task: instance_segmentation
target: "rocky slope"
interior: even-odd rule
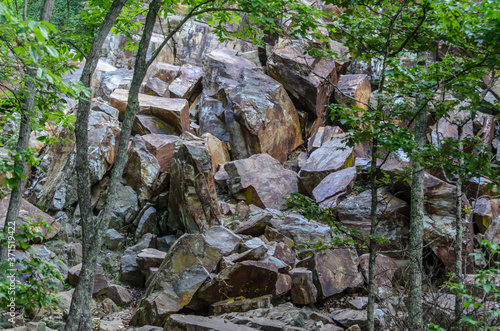
[[[370,195],[365,184],[365,170],[369,160],[363,146],[347,147],[342,138],[346,135],[341,128],[329,125],[324,112],[324,104],[346,102],[326,81],[337,83],[340,89],[367,103],[371,97],[370,69],[351,65],[349,58],[316,61],[303,55],[303,44],[283,39],[270,46],[266,63],[262,63],[256,47],[243,41],[219,43],[206,24],[191,20],[178,34],[175,57],[167,47],[148,72],[141,89],[140,104],[116,210],[106,237],[94,286],[96,324],[100,330],[282,330],[358,330],[366,327],[366,289],[368,256],[355,248],[332,247],[320,253],[307,247],[339,239],[329,226],[286,209],[284,199],[297,191],[311,197],[323,208],[330,208],[345,226],[360,227],[363,233],[369,233]],[[21,214],[51,225],[51,231],[44,230],[48,240],[37,247],[37,254],[56,263],[72,287],[78,281],[82,251],[76,188],[74,143],[39,146],[34,136],[31,143],[40,152],[42,170],[31,173]],[[132,55],[124,49],[124,36],[110,36],[93,79],[94,96],[88,134],[93,204],[96,215],[102,206],[115,154],[132,74]],[[396,178],[397,172],[410,164],[403,158],[393,157],[382,167],[394,180],[392,185],[380,190],[379,214],[381,234],[391,240],[380,248],[388,253],[377,256],[377,329],[391,329],[403,312],[409,221],[409,184]],[[435,174],[425,174],[426,212],[424,239],[429,248],[427,263],[445,271],[453,265],[454,215],[454,187]],[[482,237],[500,244],[500,202],[496,199],[475,199],[476,191],[491,193],[482,177],[464,184],[464,202],[475,207],[473,215],[465,215],[464,257],[475,249]],[[61,284],[57,311],[29,312],[36,321],[42,321],[52,328],[61,328],[72,295]],[[495,121],[491,115],[483,114],[466,128],[500,152]],[[443,294],[436,300],[437,283],[428,286],[429,310],[437,316],[451,316],[453,299]],[[456,136],[456,128],[446,123],[437,123],[429,128],[431,141]],[[67,129],[53,128],[59,137],[75,138]],[[0,215],[5,215],[9,196],[0,201]],[[153,50],[162,40],[157,34],[151,44]],[[67,79],[78,79],[78,71]],[[467,261],[469,271],[475,266]],[[336,45],[346,54],[344,46]]]

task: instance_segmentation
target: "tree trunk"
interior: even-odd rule
[[[75,127],[76,143],[76,163],[78,200],[81,214],[83,238],[83,253],[82,268],[77,286],[73,295],[65,330],[92,330],[91,311],[92,295],[97,256],[100,248],[97,244],[91,205],[90,191],[91,193],[88,154],[88,134],[87,130],[91,104],[91,100],[85,98],[79,102]],[[114,0],[94,40],[89,53],[80,79],[85,87],[90,87],[92,75],[97,66],[102,46],[115,21],[127,0]]]
[[[26,96],[22,105],[21,104],[22,110],[19,135],[16,147],[16,152],[18,153],[25,152],[29,145],[29,141],[32,130],[32,112],[35,106],[35,85],[33,80],[36,78],[36,68],[28,66],[26,74],[32,79],[28,79],[25,84]],[[17,222],[22,201],[24,186],[24,180],[20,178],[16,181],[16,186],[12,189],[5,222],[1,232],[5,232],[6,225],[12,222]],[[45,0],[43,9],[40,16],[40,21],[49,21],[52,15],[55,0]],[[7,259],[8,250],[0,244],[0,261]],[[16,161],[14,167],[24,169],[25,165],[25,158],[21,158]],[[26,21],[27,0],[25,0],[25,3],[23,12],[24,20]]]
[[[462,180],[460,172],[464,164],[463,149],[463,126],[460,122],[458,125],[458,151],[459,155],[457,176],[455,185],[456,189],[455,204],[456,202],[456,234],[454,251],[455,255],[454,278],[455,283],[461,285],[463,284],[462,269],[462,251],[463,233],[462,210],[462,188],[461,190]],[[457,292],[455,295],[455,313],[456,331],[462,331],[462,325],[461,321],[463,309],[463,298],[461,293]]]
[[[411,196],[411,208],[409,238],[409,265],[408,269],[409,275],[408,304],[408,326],[410,330],[423,330],[424,328],[422,317],[422,276],[423,272],[422,263],[423,239],[424,197],[424,188],[425,170],[421,163],[415,160],[413,162]],[[414,136],[416,147],[415,154],[420,154],[426,144],[427,114],[426,109],[422,103],[421,97],[417,97],[416,108],[420,113],[416,114],[415,121]],[[425,53],[421,52],[417,54],[419,60],[425,57]]]
[[[369,266],[368,289],[368,304],[367,308],[368,330],[373,331],[375,330],[374,321],[374,317],[376,294],[376,285],[375,276],[376,258],[377,250],[375,237],[377,233],[377,207],[378,203],[376,175],[377,175],[377,140],[374,136],[371,154],[370,181],[371,181],[371,199],[372,197],[370,215],[371,222],[369,250]]]

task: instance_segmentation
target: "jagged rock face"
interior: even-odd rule
[[[149,134],[142,137],[149,152],[155,156],[159,163],[161,172],[170,172],[170,170],[173,154],[174,145],[178,138],[179,137],[171,135],[153,134]]]
[[[354,75],[340,75],[337,85],[339,89],[335,91],[335,99],[338,104],[344,104],[348,105],[351,104],[361,108],[368,111],[368,107],[364,104],[369,104],[371,92],[371,87],[368,75],[362,74],[356,74]],[[359,101],[355,101],[347,97],[353,98]]]
[[[384,247],[391,247],[394,249],[405,247],[408,241],[409,217],[409,207],[406,202],[390,194],[386,188],[382,188],[378,190],[377,201],[379,201],[377,208],[377,216],[379,220],[379,224],[377,230],[377,234],[387,237],[392,242],[384,245]],[[358,195],[347,198],[338,205],[337,214],[340,221],[348,227],[361,228],[363,234],[369,234],[370,228],[371,191],[367,190]]]
[[[323,144],[327,143],[336,135],[344,133],[340,127],[336,126],[320,126],[316,131],[308,140],[308,152],[311,153],[322,146]]]
[[[189,64],[181,67],[181,75],[174,79],[174,80],[169,86],[170,96],[176,98],[182,98],[190,101],[196,91],[200,86],[203,73],[203,67],[193,66]]]
[[[315,303],[317,299],[317,290],[313,282],[313,276],[312,271],[308,270],[305,268],[296,268],[289,272],[292,282],[292,292],[291,290],[292,301],[296,304],[300,304],[302,305]]]
[[[132,140],[132,144],[130,148],[127,169],[127,184],[131,186],[138,194],[139,203],[141,204],[151,198],[155,189],[155,184],[160,171],[160,166],[155,156],[154,156],[148,151],[144,141],[140,136],[135,136]]]
[[[495,219],[499,217],[500,207],[500,199],[495,199],[489,200],[485,198],[480,198],[474,202],[473,216],[473,220],[476,225],[481,233],[485,233],[488,229],[495,221]]]
[[[257,261],[246,261],[239,262],[230,267],[225,269],[214,279],[208,282],[202,286],[197,294],[198,304],[201,301],[211,304],[227,298],[238,297],[242,296],[246,298],[252,298],[275,293],[276,289],[276,284],[278,277],[278,269],[275,264]]]
[[[334,249],[329,249],[324,252],[319,252],[314,255],[314,269],[317,276],[317,286],[320,291],[319,295],[323,298],[327,298],[335,294],[341,293],[349,287],[355,280],[358,275],[358,269],[359,261],[356,253],[354,250],[345,248],[338,248]]]
[[[95,93],[95,97],[101,97],[103,100],[108,101],[111,94],[116,89],[122,89],[129,90],[131,83],[133,75],[133,70],[123,69],[115,70],[103,73],[101,79],[99,87]]]
[[[222,256],[221,251],[208,243],[202,235],[186,234],[179,238],[171,248],[153,279],[146,292],[145,297],[140,303],[131,321],[131,325],[137,326],[148,325],[152,325],[163,326],[170,315],[178,311],[190,303],[193,296],[198,289],[209,276],[209,273],[214,271]]]
[[[216,172],[220,165],[230,161],[229,151],[225,142],[220,140],[216,137],[209,133],[205,133],[202,137],[205,141],[208,149],[211,156],[212,164],[212,169]]]
[[[230,141],[229,137],[229,133],[226,126],[224,113],[225,111],[224,102],[216,98],[210,97],[203,93],[200,100],[200,111],[199,116],[200,128],[200,132],[202,135],[208,133],[213,135],[219,139],[226,142]]]
[[[231,193],[238,199],[243,200],[250,204],[263,208],[283,209],[284,198],[298,191],[296,173],[292,171],[284,169],[282,165],[277,160],[266,154],[258,154],[246,159],[225,163],[224,168],[229,177],[228,182],[228,186]]]
[[[324,106],[329,103],[330,96],[334,90],[334,86],[337,82],[337,71],[335,62],[324,59],[316,60],[312,57],[299,45],[289,41],[285,41],[280,43],[275,47],[268,60],[268,74],[281,83],[282,83],[286,90],[290,93],[311,112],[320,118],[323,118],[324,110]]]
[[[222,104],[210,99],[206,99],[206,107],[201,110],[208,114],[210,125],[203,125],[203,116],[200,120],[203,132],[209,132],[215,135],[221,135],[220,139],[224,140],[224,127],[217,120],[226,124],[226,129],[229,133],[229,140],[232,147],[231,153],[234,159],[240,159],[249,157],[254,154],[266,153],[283,163],[291,152],[302,143],[299,119],[297,112],[293,104],[282,85],[268,76],[257,70],[255,64],[244,58],[236,55],[236,52],[228,50],[216,50],[206,56],[203,82],[206,96],[223,101]],[[220,114],[224,108],[224,121]]]
[[[308,241],[312,241],[314,242],[319,240],[327,242],[331,240],[331,234],[330,227],[324,224],[319,223],[313,220],[308,220],[300,214],[293,214],[284,215],[283,219],[273,219],[274,225],[279,232],[280,233],[298,243]]]
[[[331,140],[326,142],[319,148],[313,151],[299,173],[299,187],[306,194],[311,195],[314,188],[327,176],[332,173],[354,165],[354,161],[353,148],[348,146],[343,140],[346,138],[345,134],[335,135]]]
[[[189,131],[189,103],[183,99],[158,97],[145,94],[139,94],[139,108],[137,114],[142,115],[152,115],[165,122],[176,130],[177,135],[185,131]],[[110,105],[118,109],[120,113],[119,118],[123,120],[128,100],[128,90],[116,89],[110,96]]]
[[[198,138],[188,133],[184,133],[175,143],[171,167],[168,226],[174,232],[179,230],[183,232],[194,233],[201,232],[213,225],[218,225],[220,214],[218,200],[214,182],[211,158],[207,147],[203,139]]]
[[[424,227],[424,239],[439,258],[449,270],[453,270],[454,259],[454,245],[456,233],[456,226],[455,213],[456,209],[455,194],[456,190],[454,186],[426,173],[424,181],[424,193],[426,202],[425,206]],[[472,251],[472,243],[467,239],[473,232],[470,216],[464,211],[462,214],[464,235],[463,248],[463,258],[465,259]],[[468,200],[462,195],[462,206],[469,206]]]
[[[354,184],[356,177],[356,167],[350,167],[334,173],[330,174],[326,177],[316,186],[312,192],[312,194],[318,204],[324,208],[336,208],[341,201],[350,193]]]
[[[76,188],[75,159],[74,134],[65,128],[55,134],[62,140],[67,138],[74,142],[59,142],[51,145],[47,153],[43,156],[41,168],[46,172],[37,174],[34,181],[34,189],[30,200],[48,211],[57,211],[62,210],[74,204],[77,200]],[[114,163],[118,146],[120,127],[117,119],[107,113],[112,113],[111,107],[104,107],[94,104],[89,119],[88,133],[89,141],[88,154],[91,186],[95,184],[101,180]]]
[[[179,133],[178,128],[164,121],[153,115],[139,115],[141,114],[135,116],[135,117],[132,129],[132,135],[147,135],[152,134],[171,135],[175,135]]]
[[[93,288],[93,295],[97,295],[105,293],[109,285],[104,274],[104,268],[99,264],[96,265],[96,270]],[[78,282],[79,277],[82,267],[81,263],[71,268],[68,272],[68,280],[71,285],[75,287]]]
[[[389,257],[381,254],[377,254],[375,262],[375,271],[376,293],[379,298],[383,299],[387,299],[393,295],[392,290],[393,290],[392,281],[394,274],[398,267],[395,261]],[[360,257],[360,268],[363,274],[368,283],[369,277],[369,254],[365,254]]]
[[[30,228],[35,232],[41,232],[46,239],[50,239],[57,235],[61,228],[61,223],[56,222],[54,218],[39,209],[27,201],[23,199],[20,208],[18,222],[23,225],[29,225],[24,218],[27,217],[34,223],[35,228]],[[0,201],[0,226],[3,230],[6,217],[10,199],[10,194]],[[16,225],[15,233],[21,233],[23,230]],[[42,222],[45,222],[47,225],[43,227]]]

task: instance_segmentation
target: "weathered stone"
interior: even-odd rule
[[[140,135],[142,136],[152,134],[169,135],[178,134],[178,130],[173,126],[160,119],[153,115],[136,115],[133,125],[132,130],[132,135]]]
[[[146,205],[145,209],[141,213],[138,219],[137,229],[134,236],[138,239],[147,233],[151,233],[156,235],[160,234],[159,233],[157,218],[157,211],[154,207]]]
[[[210,226],[218,224],[220,215],[218,200],[214,182],[212,165],[210,155],[205,143],[202,139],[195,137],[188,133],[185,133],[176,141],[172,160],[170,184],[168,226],[174,231],[179,230],[183,232],[194,233],[206,230]]]
[[[377,214],[378,222],[377,233],[389,239],[391,243],[383,244],[380,247],[389,247],[393,249],[399,249],[408,243],[409,215],[409,207],[406,202],[394,196],[385,188],[382,188],[377,191],[377,199],[379,202],[377,205]],[[337,208],[338,219],[346,226],[354,228],[360,228],[363,234],[369,234],[370,228],[371,191],[367,190],[358,195],[352,196],[346,199],[339,204]]]
[[[200,132],[202,135],[208,133],[213,135],[222,141],[230,142],[229,133],[225,123],[225,118],[224,114],[226,106],[228,105],[224,105],[224,102],[214,97],[210,97],[205,94],[207,93],[202,93],[200,100],[200,112],[198,117],[200,125]]]
[[[472,177],[464,182],[462,185],[462,191],[468,199],[475,199],[479,196],[494,196],[498,195],[498,187],[489,179],[482,177]]]
[[[260,213],[250,217],[248,220],[244,221],[241,225],[236,228],[235,233],[240,234],[248,235],[257,236],[264,234],[266,226],[271,226],[271,220],[273,216],[267,213]]]
[[[229,175],[228,186],[231,192],[237,199],[241,199],[247,202],[247,204],[254,204],[259,207],[264,208],[284,209],[283,205],[285,197],[290,196],[292,192],[297,192],[297,180],[296,175],[293,171],[285,170],[277,160],[266,154],[259,154],[246,159],[225,163],[224,168]]]
[[[120,306],[126,306],[130,304],[134,299],[132,295],[130,293],[125,287],[118,285],[110,285],[106,290],[106,296],[111,299],[114,303]]]
[[[134,254],[136,255],[146,248],[156,248],[157,244],[157,236],[153,234],[149,233],[143,236],[135,245],[129,247],[124,251],[125,255]]]
[[[160,166],[160,172],[169,172],[173,155],[173,150],[175,142],[178,140],[178,136],[155,134],[150,134],[142,136],[142,137],[149,152],[156,157]]]
[[[158,161],[147,149],[144,140],[139,136],[135,136],[132,140],[132,144],[129,150],[129,154],[127,170],[127,184],[131,186],[138,194],[139,203],[142,203],[152,197],[154,186],[159,174],[160,168]]]
[[[169,86],[169,90],[172,97],[177,98],[181,98],[185,99],[190,100],[195,92],[200,86],[203,75],[203,68],[197,66],[193,66],[189,64],[181,66],[181,75],[174,79],[172,83]]]
[[[119,248],[124,246],[124,240],[125,240],[124,236],[114,229],[107,229],[104,235],[104,244],[108,249],[115,250],[119,249]]]
[[[152,248],[146,248],[140,252],[137,256],[136,260],[138,265],[140,269],[145,270],[150,268],[159,267],[165,258],[168,253]]]
[[[172,83],[175,78],[181,74],[181,68],[182,67],[163,62],[154,62],[148,69],[144,79],[148,81],[153,78],[156,78],[168,84]]]
[[[371,87],[368,75],[362,74],[356,74],[354,75],[342,75],[340,76],[337,84],[338,90],[335,91],[335,99],[338,104],[351,104],[363,109],[368,110],[368,107],[364,104],[369,104],[371,92]],[[354,101],[348,97],[354,98],[359,101]]]
[[[17,222],[23,225],[29,225],[25,219],[27,217],[30,221],[34,223],[34,228],[30,227],[33,232],[40,232],[46,239],[50,239],[57,235],[61,228],[61,224],[55,221],[54,218],[45,213],[30,203],[23,199],[22,199]],[[0,227],[3,229],[5,222],[10,199],[10,194],[0,201]],[[15,231],[17,233],[22,233],[23,231],[17,224]],[[47,225],[42,225],[43,221]]]
[[[297,268],[290,271],[289,274],[292,280],[292,291],[291,289],[292,300],[294,304],[312,304],[316,302],[317,296],[317,290],[313,282],[313,276],[312,271],[308,270],[304,268]]]
[[[199,235],[185,234],[175,242],[167,254],[157,273],[149,285],[144,298],[141,302],[130,323],[132,325],[164,325],[170,315],[178,311],[183,307],[190,303],[191,299],[198,289],[205,281],[208,277],[210,272],[214,271],[222,256],[221,252],[216,248],[206,242],[203,235]]]
[[[224,256],[237,252],[239,248],[242,241],[241,237],[233,233],[229,230],[221,226],[213,226],[204,232],[206,242],[220,250]]]
[[[393,290],[392,281],[394,274],[398,267],[395,261],[389,257],[385,256],[381,254],[377,254],[375,265],[375,279],[377,291],[377,295],[379,298],[386,299],[393,295]],[[365,254],[360,257],[359,265],[364,277],[368,283],[369,275],[369,254]]]
[[[156,77],[152,77],[154,78],[149,79],[146,84],[144,88],[144,93],[150,95],[168,98],[170,97],[169,84]]]
[[[335,62],[323,58],[315,59],[306,52],[303,46],[298,43],[287,40],[279,43],[273,50],[267,62],[268,74],[282,84],[288,92],[292,94],[296,99],[310,111],[318,117],[322,118],[324,113],[324,106],[330,103],[330,96],[334,90],[334,86],[337,82],[337,72]]]
[[[354,161],[353,148],[348,146],[343,140],[346,138],[346,134],[335,135],[330,141],[326,142],[319,148],[312,152],[305,164],[301,169],[299,173],[299,182],[301,190],[305,193],[310,195],[315,187],[326,177],[330,174],[343,169],[351,167],[354,165]]]
[[[283,220],[276,220],[275,225],[279,233],[293,240],[293,242],[299,243],[306,241],[315,241],[320,240],[328,242],[331,238],[330,227],[312,220],[310,221],[301,215],[295,214],[291,214],[286,216],[285,216]]]
[[[256,261],[245,261],[237,263],[231,267],[225,269],[214,279],[203,285],[197,294],[198,298],[209,304],[217,302],[227,298],[242,296],[246,298],[252,298],[275,293],[276,289],[276,284],[278,277],[278,272],[277,268],[274,264]]]
[[[213,135],[209,133],[206,133],[201,137],[204,138],[211,157],[212,163],[212,168],[214,172],[218,170],[220,165],[230,161],[229,150],[228,152],[227,144],[223,141],[219,140],[218,138]]]
[[[115,204],[115,208],[112,213],[114,214],[110,223],[110,227],[117,229],[121,229],[123,225],[127,225],[131,223],[135,217],[139,210],[139,202],[137,194],[132,187],[123,185],[117,191],[117,196]]]
[[[279,273],[276,285],[275,297],[279,297],[286,294],[287,293],[291,290],[292,286],[292,281],[291,276],[287,274],[283,274]]]
[[[312,194],[318,204],[324,208],[336,208],[338,205],[351,191],[355,181],[357,173],[355,167],[351,167],[330,174],[326,177],[313,189]]]
[[[473,205],[473,220],[476,225],[481,233],[485,233],[490,226],[497,217],[499,217],[500,205],[500,200],[497,199],[489,200],[485,198],[479,198]]]
[[[293,268],[295,265],[296,261],[296,257],[295,253],[290,246],[286,244],[283,242],[272,242],[268,244],[269,250],[269,255],[274,257],[282,261],[288,265]]]
[[[270,263],[275,264],[278,269],[279,272],[282,273],[287,273],[291,268],[289,265],[277,258],[273,256],[268,256],[264,258],[261,261]]]
[[[137,255],[133,254],[124,255],[120,261],[120,265],[119,280],[124,283],[129,284],[136,287],[144,287],[145,279],[136,261]]]
[[[119,89],[129,90],[133,75],[133,70],[123,69],[119,69],[110,71],[103,73],[99,87],[96,92],[96,97],[100,97],[107,102],[114,90]]]
[[[307,152],[311,153],[322,146],[324,144],[331,140],[336,135],[344,133],[340,127],[336,126],[320,126],[317,130],[309,139],[308,143],[308,147]]]
[[[139,94],[139,107],[138,114],[149,115],[153,115],[175,128],[179,134],[189,130],[189,105],[187,101],[183,99],[157,97],[144,94]],[[128,91],[120,89],[116,89],[110,96],[110,104],[120,111],[120,120],[123,120],[128,100]]]
[[[356,278],[358,274],[358,261],[356,252],[350,249],[344,248],[339,248],[335,249],[329,249],[323,252],[317,253],[314,256],[315,269],[318,279],[319,288],[321,291],[320,295],[324,298],[326,298],[342,292],[349,287]]]
[[[93,295],[97,295],[105,292],[109,285],[104,274],[104,270],[100,264],[97,264],[96,267],[93,290]],[[78,281],[82,266],[81,263],[71,268],[68,272],[68,281],[70,285],[75,286],[78,282]]]
[[[269,294],[265,296],[259,297],[251,299],[245,299],[244,297],[232,298],[212,304],[210,308],[210,315],[220,315],[225,313],[240,312],[244,312],[260,308],[269,308],[271,296]]]
[[[157,249],[164,252],[168,252],[171,246],[175,243],[176,239],[176,237],[172,235],[167,235],[169,236],[158,237],[157,240]]]
[[[367,311],[365,310],[360,311],[356,310],[346,309],[335,311],[331,314],[331,318],[338,323],[339,323],[344,327],[350,327],[354,325],[358,325],[362,330],[367,328]],[[384,328],[385,324],[383,311],[377,308],[374,313],[375,325],[376,330],[380,330]]]
[[[242,252],[244,252],[258,247],[263,246],[267,248],[266,245],[262,239],[258,238],[253,238],[251,239],[246,241],[242,243],[240,250]]]
[[[259,330],[254,328],[235,324],[226,320],[222,318],[198,316],[194,315],[184,315],[174,314],[169,317],[164,329],[164,331],[176,331],[205,330],[232,331],[236,330],[241,331],[252,331]]]
[[[485,232],[484,235],[484,239],[496,244],[500,244],[500,217],[496,217]]]
[[[236,253],[228,256],[227,259],[228,260],[232,263],[243,262],[243,261],[252,260],[257,260],[257,261],[263,258],[266,254],[268,250],[266,246],[262,245],[248,250],[242,253]],[[266,261],[275,264],[277,264],[270,261]]]

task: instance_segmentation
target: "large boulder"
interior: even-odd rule
[[[344,140],[347,138],[345,134],[335,135],[330,141],[326,142],[319,148],[313,151],[302,168],[299,173],[299,179],[300,189],[306,194],[311,195],[314,188],[326,177],[330,174],[337,171],[354,166],[354,159],[353,148],[348,146]]]
[[[139,94],[138,98],[139,104],[138,114],[145,115],[153,115],[172,126],[176,129],[178,134],[189,130],[190,121],[189,120],[189,104],[187,100],[175,98],[166,98],[148,95],[146,94]],[[116,89],[110,96],[110,104],[119,110],[119,117],[121,121],[123,119],[128,101],[128,90]]]
[[[116,89],[122,89],[129,90],[133,76],[133,70],[123,69],[117,69],[103,73],[101,79],[99,87],[95,94],[96,97],[100,97],[104,100],[108,101],[111,94]]]
[[[375,262],[375,271],[376,293],[379,298],[383,299],[387,299],[393,295],[393,290],[392,281],[394,274],[398,268],[398,266],[394,260],[387,256],[381,254],[377,254]],[[360,257],[359,262],[362,273],[367,282],[369,281],[369,254],[365,254]]]
[[[338,104],[354,105],[365,110],[369,110],[366,104],[369,104],[371,93],[371,87],[370,83],[369,78],[366,74],[355,74],[351,75],[341,75],[338,80],[337,87],[338,88],[335,92],[335,99]],[[356,100],[350,99],[352,98]]]
[[[387,188],[379,188],[377,196],[378,203],[377,206],[377,215],[378,221],[377,234],[385,237],[390,240],[390,243],[384,243],[382,247],[389,247],[393,249],[400,249],[408,243],[409,215],[409,208],[408,203],[392,195]],[[354,195],[346,199],[339,204],[337,208],[338,219],[345,225],[351,228],[360,228],[363,234],[370,234],[371,191],[367,190],[358,195]]]
[[[485,233],[492,223],[499,217],[500,207],[500,199],[494,199],[490,200],[485,198],[479,198],[474,202],[473,207],[473,220],[475,224],[478,228],[481,233]]]
[[[193,66],[189,64],[181,67],[181,75],[174,79],[174,80],[169,86],[170,96],[174,98],[180,98],[190,100],[193,96],[195,94],[196,90],[200,88],[201,84],[201,80],[203,75],[203,68],[197,66]]]
[[[229,133],[227,127],[225,123],[225,118],[224,114],[226,106],[228,105],[224,105],[224,102],[214,97],[210,97],[203,93],[200,99],[200,110],[199,114],[200,134],[204,134],[209,133],[213,135],[222,141],[229,142]]]
[[[150,325],[163,326],[166,322],[170,315],[178,311],[190,303],[193,296],[196,292],[209,276],[216,268],[222,256],[221,251],[208,243],[202,235],[185,234],[174,243],[147,289],[144,298],[139,304],[138,308],[135,312],[130,324],[135,326]]]
[[[285,198],[298,191],[296,173],[286,169],[275,159],[269,155],[265,154],[258,154],[246,159],[225,163],[224,168],[229,177],[227,183],[230,191],[237,199],[246,201],[247,204],[253,204],[262,208],[284,209],[282,205],[285,201]]]
[[[273,219],[273,226],[283,235],[291,239],[296,243],[300,243],[308,241],[318,242],[319,241],[328,242],[332,239],[330,226],[319,223],[313,220],[309,220],[300,214],[293,214],[282,215],[284,216],[277,219]]]
[[[323,118],[325,104],[330,104],[330,96],[334,90],[334,86],[337,82],[337,71],[335,62],[324,58],[316,59],[309,55],[299,43],[287,40],[279,43],[273,50],[267,62],[268,74],[282,84],[288,92],[294,96],[301,104],[318,117]]]
[[[238,159],[246,158],[256,153],[266,153],[283,163],[291,152],[302,143],[299,119],[297,112],[290,98],[281,84],[256,69],[255,64],[230,50],[217,50],[206,56],[204,71],[204,85],[206,96],[224,100],[224,119],[229,135],[233,158]],[[218,106],[211,109],[212,118],[222,109]]]
[[[346,195],[350,194],[352,189],[353,188],[357,173],[355,167],[351,167],[330,174],[326,177],[313,189],[312,194],[317,203],[324,208],[336,208],[341,201],[345,199]]]
[[[135,116],[131,134],[136,135],[160,134],[165,135],[174,135],[179,133],[176,127],[164,121],[153,115],[143,115],[139,114]]]
[[[257,261],[246,261],[239,262],[230,267],[225,269],[215,278],[202,286],[197,294],[197,303],[198,307],[202,306],[202,301],[211,304],[229,298],[238,297],[242,296],[246,298],[253,298],[275,293],[276,289],[276,283],[278,279],[278,269],[275,264]]]
[[[177,136],[167,135],[153,134],[149,134],[142,137],[145,143],[147,149],[151,154],[155,156],[160,166],[160,172],[170,172],[170,168],[172,160],[173,154],[174,145],[178,138]]]
[[[129,150],[129,155],[127,169],[127,184],[131,186],[137,192],[139,201],[141,204],[150,198],[151,198],[155,189],[155,184],[160,171],[160,166],[156,157],[149,152],[145,144],[145,141],[139,136],[135,136],[132,140],[131,146]]]
[[[96,264],[96,269],[93,288],[93,295],[97,295],[105,293],[109,285],[104,274],[104,270],[100,264]],[[81,263],[71,268],[68,272],[68,281],[70,285],[75,286],[77,285],[80,275],[82,267]]]
[[[27,218],[33,223],[34,228],[30,227],[33,233],[40,232],[46,239],[50,239],[57,235],[61,229],[61,223],[56,222],[54,218],[39,209],[30,203],[23,199],[20,206],[19,215],[17,222],[23,225],[28,225]],[[0,201],[0,228],[4,228],[8,208],[10,200],[10,194]],[[22,233],[22,229],[16,225],[15,233]],[[11,226],[9,223],[6,228]]]
[[[354,250],[345,248],[338,248],[334,249],[329,249],[323,252],[316,253],[314,256],[314,269],[317,276],[318,289],[320,290],[319,295],[323,298],[327,298],[333,295],[341,293],[349,287],[356,279],[358,275],[358,269],[359,261],[356,253]]]
[[[317,299],[317,290],[313,282],[313,276],[312,271],[308,270],[305,268],[295,268],[289,272],[292,282],[292,289],[291,294],[293,303],[302,305],[315,303]]]
[[[171,231],[178,231],[192,233],[201,232],[213,225],[218,225],[220,214],[218,200],[213,177],[214,173],[212,167],[211,158],[208,149],[204,140],[196,137],[188,133],[184,133],[175,143],[171,167],[170,191],[168,204],[169,208],[168,225]]]
[[[191,315],[186,315],[174,314],[169,317],[167,322],[165,326],[165,330],[177,331],[200,330],[207,330],[230,331],[238,330],[239,331],[252,331],[259,330],[254,328],[240,325],[227,321],[227,319],[210,316],[210,317]]]

